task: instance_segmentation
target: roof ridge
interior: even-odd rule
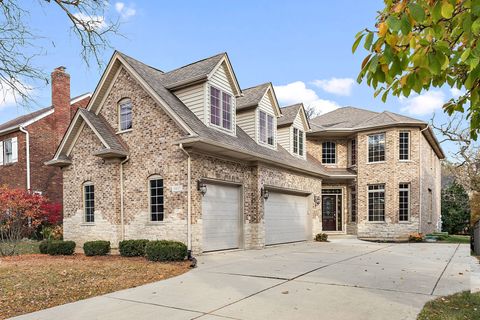
[[[187,64],[174,69],[170,70],[166,72],[163,73],[167,74],[171,73],[173,72],[187,67],[204,61],[214,58],[221,55],[227,55],[227,53],[226,52],[222,52],[217,54],[216,54],[209,57],[198,60]]]
[[[135,61],[144,65],[150,68],[160,72],[163,74],[166,73],[160,69],[157,68],[147,64],[135,58],[120,51],[116,50],[119,54],[124,56],[130,59],[135,60]]]
[[[297,103],[290,105],[279,107],[282,109],[297,107],[299,107],[303,105],[303,103],[301,102],[299,103]]]
[[[271,85],[272,83],[270,82],[267,82],[253,86],[241,89],[243,90],[241,91],[248,90],[260,87],[266,85]]]

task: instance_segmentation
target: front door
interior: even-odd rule
[[[323,231],[336,231],[337,219],[337,195],[322,195],[322,227]]]

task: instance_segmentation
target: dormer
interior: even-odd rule
[[[304,107],[302,103],[280,108],[283,116],[279,119],[277,129],[278,143],[293,155],[302,159],[306,159],[306,134],[310,129],[309,121],[306,115]]]
[[[170,90],[200,119],[208,126],[221,131],[232,135],[236,135],[236,98],[241,95],[241,91],[227,54],[223,53],[188,65],[163,74],[164,85]]]
[[[242,90],[243,95],[237,99],[237,124],[251,137],[260,145],[277,150],[277,119],[282,115],[271,83],[266,83],[253,87]]]

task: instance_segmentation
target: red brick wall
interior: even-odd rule
[[[0,165],[0,185],[6,185],[12,188],[26,188],[26,159],[25,138],[25,134],[19,131],[14,132],[0,136],[0,142],[17,136],[18,152],[18,162],[6,165]]]
[[[71,117],[70,94],[70,78],[69,74],[65,72],[65,67],[57,67],[51,74],[52,103],[54,107],[55,126],[56,136],[56,144],[60,143],[61,140],[68,127]]]

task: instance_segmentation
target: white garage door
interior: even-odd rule
[[[207,191],[202,200],[203,245],[203,251],[212,251],[239,248],[240,226],[240,188],[235,186],[227,186],[223,185],[207,184]]]
[[[302,241],[306,240],[307,220],[307,199],[305,196],[301,196],[270,192],[270,196],[265,202],[265,221],[266,245]]]

